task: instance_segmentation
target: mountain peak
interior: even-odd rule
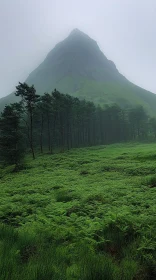
[[[84,33],[81,31],[77,28],[76,28],[72,30],[70,34],[70,35],[75,34]]]
[[[35,84],[36,90],[40,93],[47,92],[51,91],[52,88],[56,88],[61,91],[70,92],[75,92],[80,90],[81,86],[84,81],[109,82],[118,82],[125,79],[118,71],[113,63],[105,57],[105,56],[101,51],[96,41],[89,37],[88,35],[76,28],[71,31],[68,37],[61,42],[56,45],[54,49],[50,51],[46,58],[41,65],[31,73],[26,81],[29,84]]]
[[[75,38],[80,37],[90,38],[91,39],[89,36],[77,28],[73,29],[69,35],[69,37],[77,37]]]

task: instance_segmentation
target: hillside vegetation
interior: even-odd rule
[[[14,172],[14,165],[0,169],[0,251],[1,258],[0,267],[0,280],[7,280],[74,280],[137,280],[156,279],[156,237],[155,233],[156,225],[156,206],[155,202],[156,188],[156,144],[115,144],[113,145],[74,149],[62,153],[38,155],[35,161],[28,155],[19,173]]]
[[[84,99],[89,100],[101,106],[117,104],[118,105],[122,108],[130,108],[141,105],[150,116],[156,116],[155,106],[156,98],[155,94],[154,94],[143,89],[129,82],[127,82],[123,84],[119,83],[117,84],[113,83],[109,83],[99,82],[88,80],[83,83],[81,88],[75,92],[70,95],[76,96],[81,99],[86,98]],[[63,86],[58,85],[57,88],[61,90],[63,89]]]

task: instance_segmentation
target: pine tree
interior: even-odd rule
[[[16,87],[16,91],[15,95],[18,96],[20,96],[22,98],[22,102],[25,109],[26,117],[25,123],[26,121],[28,139],[29,141],[30,147],[32,154],[34,160],[35,158],[34,148],[33,133],[33,115],[36,104],[39,100],[40,96],[36,94],[36,91],[33,85],[31,86],[29,86],[25,83],[18,83],[20,84]]]
[[[14,103],[14,104],[6,106],[3,111],[1,115],[0,122],[0,158],[4,163],[9,164],[15,164],[16,166],[17,167],[23,158],[24,156],[24,142],[23,131],[22,127],[21,122],[22,107],[20,103]]]

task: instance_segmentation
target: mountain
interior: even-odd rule
[[[155,114],[156,100],[156,95],[141,88],[133,84],[120,74],[114,63],[106,58],[106,57],[101,51],[96,42],[87,35],[75,28],[66,39],[55,46],[50,52],[45,59],[29,76],[26,81],[30,85],[34,84],[39,94],[43,94],[45,92],[51,92],[55,88],[64,93],[68,93],[75,96],[89,100],[102,105],[116,103],[123,107],[129,107],[139,105],[143,105],[146,110],[153,115]],[[12,102],[16,100],[13,94],[6,96],[0,100],[0,108],[4,107],[8,102]]]

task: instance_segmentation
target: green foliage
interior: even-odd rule
[[[135,279],[139,280],[156,279],[156,243],[155,232],[156,224],[155,213],[156,209],[155,202],[155,187],[151,187],[151,180],[155,180],[154,172],[156,165],[154,160],[150,156],[155,148],[155,144],[129,144],[125,145],[121,144],[77,149],[51,155],[38,155],[35,162],[27,155],[25,167],[18,173],[12,173],[12,166],[5,169],[0,169],[0,222],[0,253],[1,257],[0,274],[0,279],[5,280],[24,280],[53,279],[74,280],[85,279],[131,280]],[[87,170],[87,175],[81,175],[82,170]]]
[[[156,175],[152,176],[151,176],[147,178],[143,181],[143,185],[144,184],[149,187],[151,188],[155,188],[156,186]]]

